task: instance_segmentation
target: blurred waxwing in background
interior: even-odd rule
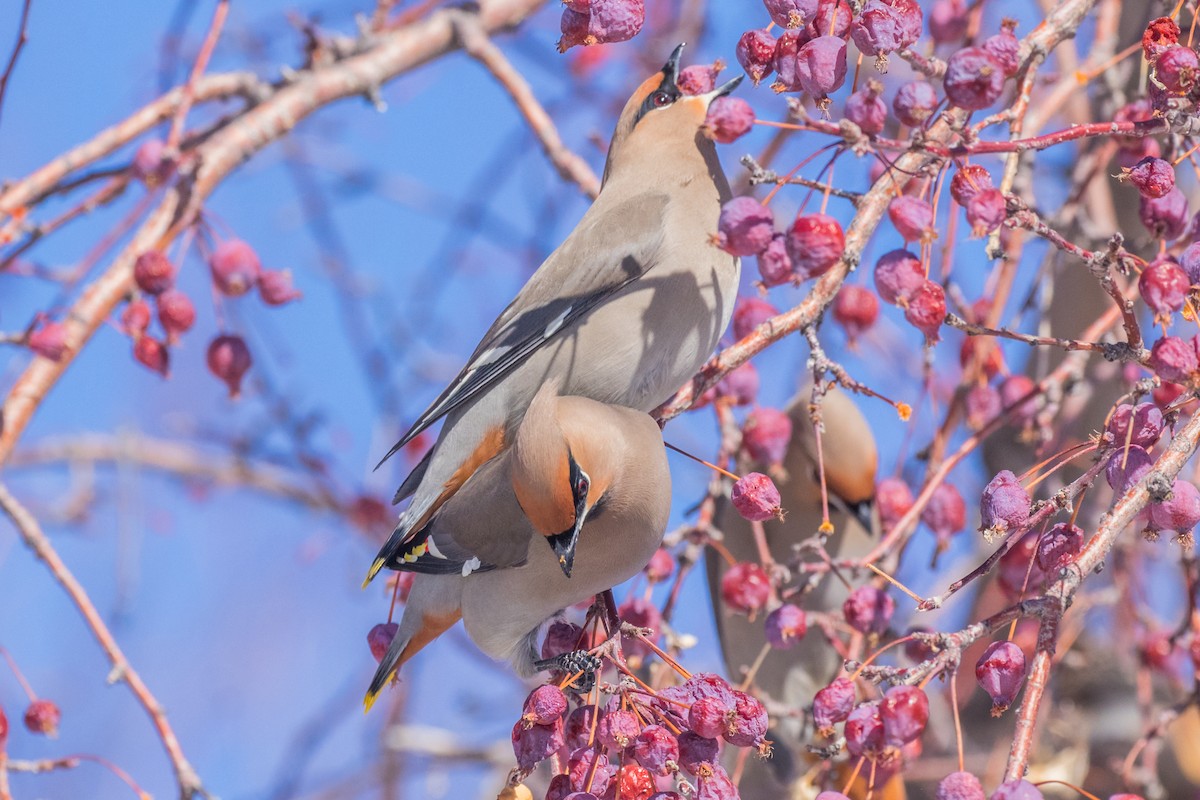
[[[561,610],[627,580],[644,567],[661,543],[669,516],[671,488],[663,440],[657,423],[646,413],[578,397],[558,397],[556,381],[550,381],[535,396],[514,436],[513,445],[476,471],[432,516],[403,549],[389,555],[385,567],[417,573],[396,635],[381,662],[365,699],[368,709],[395,669],[461,618],[469,636],[490,657],[509,660],[523,677],[537,672],[537,637],[541,624]]]
[[[822,451],[834,533],[826,546],[831,556],[847,558],[865,555],[876,542],[878,524],[873,502],[877,460],[876,444],[869,424],[847,393],[833,387],[822,402]],[[786,517],[782,522],[773,520],[762,523],[773,559],[784,564],[793,558],[795,546],[816,535],[823,518],[814,429],[809,413],[811,386],[804,386],[786,409],[793,423],[792,437],[783,465],[787,475],[777,481]],[[754,676],[754,685],[771,699],[791,708],[807,709],[817,691],[829,683],[843,667],[841,657],[818,631],[811,631],[790,650],[769,650]],[[812,729],[804,730],[803,719],[776,715],[770,735],[775,745],[770,760],[750,759],[739,786],[743,797],[771,800],[804,796],[799,785],[814,762],[807,757],[805,745],[812,742]],[[725,607],[719,585],[728,565],[711,550],[706,556],[710,590],[723,656],[731,680],[736,685],[767,644],[762,615],[752,620]],[[717,511],[716,523],[728,552],[739,562],[760,560],[751,527],[728,502]],[[799,602],[805,610],[839,611],[848,593],[841,582],[828,575]],[[874,792],[875,800],[896,800],[905,796],[899,781],[894,781]],[[763,465],[741,464],[742,473]]]
[[[664,401],[699,369],[713,351],[730,318],[739,281],[740,261],[713,244],[721,206],[731,195],[712,141],[701,132],[710,102],[736,88],[741,76],[706,94],[685,97],[677,86],[681,44],[664,68],[640,85],[621,112],[608,154],[601,191],[574,231],[548,258],[490,328],[459,375],[393,448],[390,455],[440,418],[446,417],[436,444],[399,488],[395,500],[413,498],[369,571],[368,580],[400,553],[477,469],[511,445],[514,431],[536,390],[550,378],[561,380],[561,392],[649,412]]]

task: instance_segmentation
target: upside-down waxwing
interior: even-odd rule
[[[376,671],[365,700],[368,709],[395,669],[461,618],[469,637],[490,657],[509,660],[523,677],[537,672],[537,637],[542,623],[565,608],[627,580],[646,565],[662,541],[670,510],[670,479],[661,431],[649,414],[580,397],[557,395],[557,381],[548,381],[533,398],[514,436],[512,446],[473,473],[401,550],[389,556],[387,567],[416,573],[396,636]]]
[[[610,146],[601,191],[574,231],[547,259],[489,329],[460,374],[395,445],[389,456],[440,418],[446,418],[436,444],[398,489],[395,499],[413,498],[368,572],[367,581],[408,547],[411,539],[481,466],[506,449],[534,393],[548,378],[560,379],[562,393],[645,411],[655,408],[698,370],[713,351],[731,316],[739,277],[740,261],[709,241],[716,232],[721,205],[731,196],[712,141],[701,132],[711,100],[733,91],[741,76],[706,94],[685,97],[677,86],[681,44],[661,71],[643,82],[623,108]]]
[[[851,398],[837,387],[828,392],[822,401],[822,455],[834,531],[825,547],[831,556],[846,558],[866,554],[874,543],[878,523],[873,500],[878,453],[870,426]],[[793,433],[783,464],[786,474],[777,482],[786,518],[762,523],[772,558],[783,564],[794,558],[794,546],[816,535],[823,518],[815,435],[809,411],[811,386],[804,386],[786,409],[793,423]],[[843,664],[838,654],[818,632],[811,632],[789,650],[769,650],[755,674],[754,685],[772,700],[800,709],[810,706],[815,693],[834,678]],[[807,770],[804,745],[811,741],[800,720],[780,716],[771,732],[775,745],[770,761],[748,761],[740,786],[742,796],[771,800],[793,796],[793,786]],[[728,565],[711,551],[705,556],[720,645],[731,680],[737,682],[767,644],[762,617],[752,621],[725,608],[719,585]],[[727,502],[717,512],[716,525],[723,534],[723,545],[738,562],[760,560],[750,524]],[[827,576],[802,599],[804,609],[836,612],[848,593],[834,576]],[[876,800],[903,798],[891,784],[874,792]],[[746,463],[744,469],[760,466]]]

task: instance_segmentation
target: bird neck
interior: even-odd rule
[[[542,535],[554,535],[570,529],[575,521],[574,503],[570,487],[569,448],[558,420],[555,387],[544,386],[534,397],[519,427],[513,449],[511,480],[518,503],[534,528]]]

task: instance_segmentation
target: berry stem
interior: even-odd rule
[[[38,699],[36,694],[18,667],[15,661],[7,649],[0,647],[0,653],[5,659],[14,675],[26,694],[31,703]]]
[[[739,476],[722,468],[717,465],[692,454],[668,442],[663,441],[667,448],[687,457],[707,467],[732,480],[737,481],[742,480]]]
[[[896,587],[919,604],[924,603],[925,599],[918,595],[901,582],[884,571],[872,563],[867,563],[866,566],[878,575]]]

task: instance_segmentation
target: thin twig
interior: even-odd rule
[[[218,0],[209,29],[199,51],[188,79],[183,89],[182,99],[175,113],[166,142],[166,151],[172,153],[176,151],[181,138],[184,124],[194,98],[196,84],[204,72],[213,52],[228,13],[229,0]]]
[[[0,112],[2,112],[3,103],[10,78],[13,72],[20,54],[28,40],[28,21],[32,0],[24,0],[21,16],[19,23],[17,40],[5,69],[0,78]]]

